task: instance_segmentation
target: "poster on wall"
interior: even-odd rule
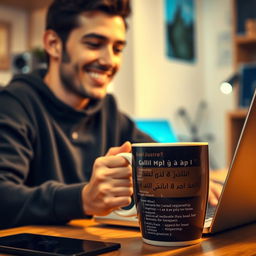
[[[166,53],[169,58],[174,59],[178,59],[183,61],[194,62],[196,58],[195,53],[195,16],[196,18],[195,9],[195,4],[194,0],[165,0],[165,17],[166,39]]]

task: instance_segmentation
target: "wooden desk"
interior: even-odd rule
[[[226,255],[230,256],[235,255],[239,256],[242,255],[256,255],[256,223],[238,228],[211,236],[202,238],[202,242],[195,245],[184,247],[160,247],[148,245],[142,241],[140,232],[138,228],[131,228],[108,226],[101,225],[94,222],[94,220],[73,220],[68,225],[60,226],[29,226],[3,230],[0,231],[0,236],[15,234],[24,232],[57,236],[69,237],[82,239],[101,240],[121,243],[121,249],[103,255],[125,255],[129,256],[146,255],[159,255],[192,256],[196,255],[215,256],[215,255],[219,256]]]
[[[138,228],[121,227],[102,225],[97,223],[93,220],[72,220],[69,224],[62,226],[28,226],[9,229],[4,230],[0,230],[0,237],[3,236],[20,233],[28,233],[43,234],[47,235],[68,237],[81,239],[98,240],[113,242],[117,242],[121,244],[121,249],[103,255],[125,255],[129,256],[146,255],[156,255],[193,256],[222,256],[226,255],[230,256],[234,255],[239,256],[241,255],[246,256],[252,255],[256,256],[256,223],[255,223],[210,236],[203,237],[201,243],[195,245],[184,247],[162,247],[152,246],[144,243],[141,238],[141,234]],[[210,177],[218,181],[223,181],[228,171],[224,169],[222,170],[211,171]],[[8,254],[0,254],[1,256]]]

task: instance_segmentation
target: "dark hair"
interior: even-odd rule
[[[83,12],[96,11],[101,11],[108,14],[121,16],[123,18],[126,25],[127,26],[125,19],[129,16],[131,11],[130,6],[129,0],[55,0],[50,6],[48,10],[46,24],[46,29],[51,29],[55,31],[62,41],[64,46],[70,33],[73,29],[79,26],[78,20],[78,16]]]

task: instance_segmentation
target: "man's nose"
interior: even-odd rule
[[[117,60],[117,58],[114,53],[112,48],[108,47],[108,48],[103,49],[101,53],[101,55],[99,61],[101,65],[110,66],[114,66],[116,64]]]

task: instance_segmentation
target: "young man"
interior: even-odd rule
[[[131,168],[124,158],[116,155],[121,152],[128,152],[132,149],[130,142],[150,142],[151,138],[137,129],[132,121],[124,114],[119,111],[114,98],[106,93],[107,86],[119,69],[123,50],[126,43],[125,35],[127,27],[125,19],[130,13],[129,0],[55,0],[48,10],[46,30],[44,36],[44,47],[48,57],[48,69],[38,71],[32,74],[15,76],[7,87],[0,92],[0,100],[0,224],[0,228],[32,224],[61,224],[75,218],[82,218],[96,214],[105,215],[115,209],[129,204],[132,193],[131,178]]]
[[[81,218],[95,214],[107,214],[113,209],[129,204],[132,192],[131,181],[131,168],[124,158],[115,156],[118,152],[128,152],[132,149],[129,142],[152,141],[150,137],[137,130],[133,122],[125,115],[118,111],[114,98],[106,93],[107,86],[119,69],[123,49],[126,43],[125,35],[127,26],[125,20],[130,12],[129,2],[125,0],[57,0],[50,6],[47,17],[47,25],[44,37],[44,45],[49,61],[48,70],[26,75],[16,75],[8,86],[0,92],[0,193],[1,197],[0,226],[7,227],[30,224],[64,223],[74,218]]]

